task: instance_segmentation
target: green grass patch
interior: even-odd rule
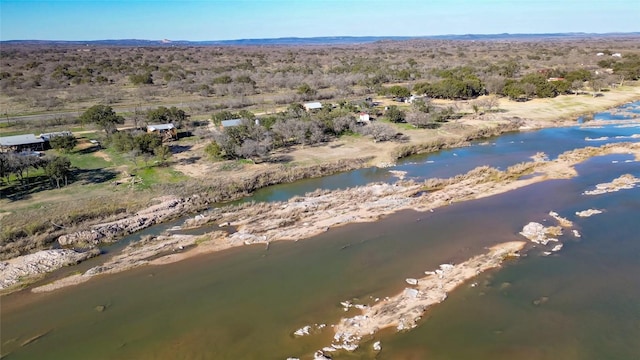
[[[403,130],[416,130],[418,129],[414,126],[410,124],[406,123],[398,123],[392,122],[389,120],[385,118],[380,118],[382,119],[378,120],[379,122],[388,124]]]
[[[135,159],[135,162],[131,157],[126,154],[120,153],[115,150],[111,148],[107,148],[103,150],[108,156],[111,160],[112,166],[130,165],[133,164],[143,165],[144,163],[142,159]]]
[[[86,170],[103,169],[112,166],[112,163],[108,161],[103,158],[96,156],[90,153],[88,154],[84,154],[76,152],[66,154],[60,154],[66,157],[71,161],[72,166],[81,169]]]
[[[156,166],[146,166],[148,167],[140,168],[135,171],[135,175],[142,179],[142,183],[137,185],[139,189],[144,189],[152,187],[154,185],[165,183],[176,183],[189,179],[185,175],[168,167]]]
[[[415,130],[419,130],[418,128],[410,124],[406,123],[394,123],[395,126],[403,130],[411,130],[409,131]]]

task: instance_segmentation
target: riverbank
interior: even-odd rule
[[[295,197],[286,202],[246,204],[215,209],[185,221],[184,228],[232,226],[236,231],[214,230],[202,235],[165,235],[146,238],[137,243],[130,245],[109,261],[85,272],[33,289],[36,292],[49,291],[89,280],[92,276],[119,272],[142,265],[159,265],[182,260],[204,253],[209,253],[245,245],[261,245],[267,249],[272,241],[297,241],[317,235],[334,227],[360,222],[370,222],[401,210],[436,211],[440,207],[456,202],[471,200],[503,193],[546,180],[570,178],[576,175],[574,166],[592,157],[610,154],[634,154],[636,160],[640,162],[640,143],[619,143],[567,151],[551,161],[534,161],[515,165],[503,171],[484,166],[449,179],[430,179],[422,183],[400,182],[393,184],[375,184],[338,191],[317,191],[302,197]],[[629,181],[618,181],[621,186],[629,186]]]
[[[557,107],[563,103],[567,109],[562,114],[574,111],[582,113],[591,100],[591,111],[601,110],[613,103],[618,105],[640,97],[640,87],[633,87],[622,91],[612,92],[601,98],[590,98],[582,96],[566,96],[538,101],[533,104],[505,102],[507,110],[473,118],[466,118],[447,124],[438,130],[409,130],[409,142],[404,144],[386,143],[373,143],[364,139],[339,140],[320,149],[313,147],[294,149],[290,155],[298,165],[313,162],[317,164],[291,168],[282,168],[283,165],[256,164],[246,171],[238,171],[229,173],[203,172],[212,179],[185,192],[193,195],[186,196],[166,195],[155,200],[151,207],[107,223],[81,226],[79,231],[65,232],[59,229],[58,243],[69,246],[94,246],[105,241],[114,241],[125,235],[176,217],[205,208],[208,204],[229,198],[221,197],[218,193],[238,189],[236,196],[245,195],[261,187],[311,176],[316,177],[342,171],[374,165],[385,166],[393,163],[399,158],[413,154],[467,145],[470,140],[498,135],[505,132],[535,128],[573,124],[576,120],[552,120],[546,112],[534,111],[531,117],[525,119],[515,115],[541,107]],[[321,224],[317,227],[305,225],[296,230],[299,234],[293,235],[277,234],[286,239],[302,238],[315,235],[329,227],[354,221],[375,221],[380,215],[370,209],[364,210],[367,215],[357,214],[356,209],[344,207],[341,214],[331,221],[311,218],[305,222]],[[198,241],[197,251],[207,251],[205,244],[211,242],[207,239],[199,238],[195,240],[184,237],[177,246],[179,252]],[[237,235],[234,243],[269,243],[249,234]],[[466,199],[442,192],[441,206],[450,201],[462,201]],[[425,186],[429,190],[439,189],[442,184],[431,182]],[[276,228],[286,225],[285,221],[280,223],[272,223],[268,226]],[[217,245],[213,240],[213,248],[227,248],[228,244]],[[368,154],[367,158],[353,158],[353,154]],[[475,196],[485,196],[491,192],[484,190]],[[571,169],[558,169],[559,172],[568,171],[567,176],[571,176]],[[297,170],[309,167],[310,174]],[[282,219],[291,219],[290,215],[283,215]],[[254,206],[254,211],[260,212],[260,207]],[[27,281],[30,276],[24,276],[21,281]],[[364,197],[378,195],[365,193]],[[307,158],[309,153],[313,153],[313,158]],[[176,259],[184,255],[174,255]],[[203,186],[208,191],[203,193]]]

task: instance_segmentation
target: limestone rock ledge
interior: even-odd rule
[[[0,262],[0,290],[6,289],[27,279],[33,278],[69,265],[74,265],[89,258],[99,255],[100,251],[97,248],[86,252],[80,252],[69,249],[53,249],[51,250],[43,250],[35,253],[17,257],[9,260]]]

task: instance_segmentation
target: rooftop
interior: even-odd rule
[[[25,134],[23,135],[19,135],[3,137],[0,137],[0,146],[13,146],[26,145],[38,143],[44,143],[44,139],[37,137],[33,134]]]
[[[322,109],[323,105],[319,102],[311,102],[309,103],[305,103],[304,105],[305,109],[310,110],[318,109]]]
[[[160,130],[170,130],[175,128],[174,124],[170,123],[166,124],[159,124],[149,125],[148,124],[147,129],[151,131]]]
[[[238,119],[233,119],[225,120],[221,121],[221,125],[224,127],[229,127],[238,126],[242,124],[242,120],[244,120],[240,118]]]

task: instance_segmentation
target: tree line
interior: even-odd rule
[[[26,184],[30,171],[34,171],[43,170],[45,176],[50,180],[51,184],[59,188],[63,185],[67,185],[72,172],[71,162],[68,158],[61,156],[41,157],[33,155],[23,155],[12,153],[0,153],[0,178],[4,181],[6,185],[10,185],[13,178],[21,184]]]
[[[413,93],[437,99],[450,99],[455,100],[476,98],[482,95],[496,95],[508,97],[513,100],[528,99],[535,97],[542,98],[554,97],[563,94],[572,94],[584,87],[586,82],[595,83],[595,77],[589,70],[581,69],[568,71],[560,70],[544,70],[527,74],[519,78],[510,78],[499,76],[487,76],[483,79],[477,74],[477,70],[470,67],[460,67],[435,72],[440,80],[429,82],[419,82],[412,86]],[[407,97],[412,92],[406,87],[396,85],[382,90],[377,93],[401,97]]]

